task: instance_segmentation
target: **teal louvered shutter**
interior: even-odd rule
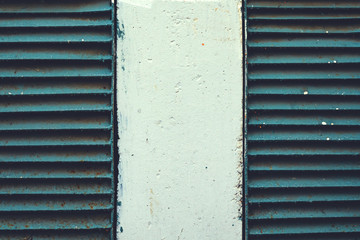
[[[246,239],[253,240],[305,240],[360,239],[360,73],[360,1],[350,0],[281,0],[248,0],[245,4],[246,34],[246,94],[245,193],[245,223]]]
[[[114,202],[113,125],[113,104],[114,100],[113,87],[114,78],[113,45],[114,34],[113,25],[114,12],[112,3],[108,0],[0,0],[0,133],[0,239],[111,239],[113,234]]]

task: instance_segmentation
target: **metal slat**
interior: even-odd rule
[[[323,127],[325,126],[317,127],[307,127],[303,126],[300,130],[298,127],[279,127],[281,126],[270,127],[263,124],[263,127],[249,128],[249,134],[248,141],[314,141],[360,141],[360,128],[345,128],[341,126],[336,128],[331,126]],[[1,143],[1,137],[0,139],[0,145]]]
[[[245,238],[251,240],[358,239],[360,235],[360,212],[359,208],[360,196],[360,148],[359,141],[360,113],[359,36],[360,2],[353,0],[338,1],[334,0],[293,0],[289,1],[271,0],[245,0],[246,51],[245,56],[246,91],[245,116],[246,120],[245,129]]]
[[[77,146],[86,145],[103,145],[110,144],[110,135],[109,131],[89,130],[65,130],[57,131],[39,130],[35,132],[27,130],[13,132],[12,131],[2,132],[0,139],[0,147],[17,146],[51,146],[53,145],[58,146],[79,145]]]
[[[39,77],[79,77],[83,76],[90,77],[112,77],[112,72],[106,64],[96,63],[90,62],[85,65],[78,62],[68,63],[61,62],[56,64],[49,64],[49,60],[47,63],[23,63],[23,62],[15,64],[5,63],[1,64],[0,69],[0,78],[25,77],[30,77],[34,78]]]
[[[102,19],[80,18],[76,18],[68,16],[56,17],[21,17],[11,18],[3,17],[2,18],[0,14],[0,29],[3,28],[42,28],[46,27],[50,28],[63,27],[102,27],[111,26],[112,24],[111,20],[106,18]]]
[[[276,20],[295,20],[300,21],[307,22],[315,20],[356,20],[360,19],[359,14],[360,13],[359,8],[327,8],[325,12],[324,9],[314,8],[305,8],[307,9],[299,8],[274,8],[270,9],[266,8],[247,8],[247,15],[249,20],[265,20],[269,21]],[[318,13],[321,12],[321,14]]]
[[[46,1],[46,2],[39,0],[22,0],[15,3],[11,0],[1,0],[0,3],[1,3],[0,14],[7,13],[12,13],[16,14],[25,13],[30,13],[34,14],[41,13],[77,13],[88,12],[111,11],[112,9],[110,3],[106,0],[78,0],[74,1],[66,0],[62,0],[61,2],[54,0]]]
[[[249,171],[300,171],[298,172],[307,171],[349,171],[360,170],[360,161],[358,157],[350,156],[318,156],[314,157],[302,156],[295,157],[285,156],[278,156],[275,158],[271,159],[261,156],[249,158],[252,163],[249,167]]]
[[[288,47],[295,48],[349,48],[360,47],[360,42],[357,38],[351,37],[341,36],[335,37],[331,34],[325,34],[330,36],[324,36],[324,34],[321,34],[317,36],[306,36],[302,35],[298,36],[292,36],[291,38],[287,35],[276,37],[270,36],[272,35],[266,36],[261,36],[256,35],[250,40],[248,40],[248,47],[275,48],[284,48]]]
[[[0,169],[0,179],[6,180],[4,179],[111,179],[110,164],[85,162],[79,163],[68,162],[46,163],[29,162],[27,163],[22,163],[21,165],[14,163],[2,163]]]
[[[302,34],[308,34],[312,33],[323,34],[342,34],[359,33],[360,23],[354,19],[348,21],[342,20],[343,21],[338,20],[334,21],[328,20],[322,21],[324,20],[300,21],[289,21],[291,20],[283,21],[268,21],[270,20],[262,21],[254,21],[249,25],[248,32],[251,33],[282,33],[295,34],[293,33]]]
[[[355,232],[359,234],[360,232],[360,219],[342,219],[341,221],[337,220],[330,220],[326,221],[322,219],[318,220],[316,219],[301,221],[302,220],[291,221],[287,219],[283,220],[272,221],[271,223],[263,222],[256,226],[251,226],[249,230],[249,235],[261,235],[270,234],[268,235],[277,234],[303,234],[334,233],[342,233],[347,232],[351,233]]]
[[[34,44],[14,43],[16,44],[5,44],[0,46],[0,60],[12,61],[25,60],[79,60],[83,61],[90,60],[112,60],[108,46],[104,46],[96,44],[71,44],[67,43],[58,45],[44,43],[40,44],[42,45]]]
[[[109,179],[48,179],[45,181],[42,179],[23,179],[20,178],[16,179],[11,179],[3,180],[0,189],[0,195],[43,195],[43,198],[49,195],[89,195],[87,194],[96,195],[109,195],[113,193],[113,190],[110,183]]]
[[[251,126],[267,125],[272,126],[322,126],[326,125],[335,126],[360,126],[360,112],[356,111],[340,111],[339,109],[334,111],[295,111],[272,111],[268,112],[264,111],[257,111],[249,112],[249,120],[248,125]]]
[[[311,13],[298,13],[294,11],[292,12],[294,13],[289,13],[288,9],[286,9],[287,11],[283,13],[270,13],[262,11],[254,11],[249,14],[249,20],[307,20],[305,21],[314,20],[335,20],[333,19],[340,20],[356,20],[360,19],[360,17],[357,13],[353,13],[349,10],[351,9],[344,9],[347,11],[344,13],[332,13],[334,14],[328,13],[321,14]]]
[[[8,147],[1,149],[0,154],[0,163],[22,163],[35,162],[39,163],[48,162],[72,162],[76,163],[83,162],[97,162],[102,163],[111,162],[112,158],[110,154],[109,146],[83,146],[80,148],[77,146],[66,146],[63,145],[59,146],[43,146],[19,147]]]
[[[60,197],[52,195],[45,198],[42,196],[24,196],[19,195],[15,196],[7,196],[2,198],[0,197],[0,213],[9,212],[30,212],[45,211],[49,212],[54,211],[89,211],[93,210],[96,211],[111,210],[112,207],[110,198],[105,198],[94,195],[88,195],[85,199],[81,196],[72,196],[70,197],[65,195]]]
[[[87,43],[111,43],[112,39],[111,35],[109,35],[109,31],[106,31],[106,28],[95,29],[91,32],[88,30],[76,31],[77,27],[69,30],[68,28],[62,29],[57,30],[59,31],[48,31],[40,29],[35,30],[31,29],[21,30],[11,30],[7,29],[0,31],[0,43],[4,44],[7,43],[16,43],[20,42],[29,43],[71,43],[75,42],[78,43],[82,42]],[[21,41],[18,40],[21,39]]]
[[[110,115],[105,113],[92,113],[94,112],[78,114],[74,113],[70,114],[65,112],[60,114],[52,113],[45,114],[43,113],[38,114],[34,113],[27,113],[21,114],[17,113],[13,114],[6,114],[0,115],[0,131],[8,131],[31,130],[68,130],[73,129],[88,130],[92,129],[107,130],[111,129],[111,124]]]
[[[249,95],[286,95],[291,97],[291,95],[328,96],[348,96],[346,95],[355,96],[360,96],[360,81],[349,81],[341,83],[336,81],[330,82],[331,81],[313,83],[315,82],[297,82],[293,81],[284,83],[283,81],[276,81],[270,82],[249,84]]]
[[[276,0],[248,0],[247,5],[248,8],[290,8],[313,9],[339,9],[344,8],[349,9],[360,8],[360,3],[355,0],[344,0],[340,1],[336,0],[326,0],[328,1],[320,0],[315,0],[311,1],[307,0],[292,0],[288,1]]]
[[[253,50],[253,54],[248,57],[248,63],[251,64],[328,64],[332,64],[351,63],[356,64],[360,63],[360,54],[358,53],[356,47],[355,49],[347,48],[339,50],[340,49],[318,49],[314,52],[311,48],[307,49],[288,48],[282,49],[275,48],[273,49],[269,49],[257,51]]]
[[[65,230],[67,231],[59,230],[51,230],[29,231],[12,231],[2,232],[1,235],[4,239],[30,239],[32,238],[38,240],[47,240],[52,238],[59,240],[77,240],[100,239],[109,239],[109,233],[110,229],[107,229],[104,231],[92,229],[93,230],[85,229],[87,230],[82,230],[76,229],[78,230]]]
[[[268,96],[253,97],[251,102],[249,102],[249,110],[257,111],[262,110],[277,110],[290,110],[323,111],[321,110],[330,111],[353,110],[360,110],[359,97],[345,98],[341,96],[331,96],[333,97],[321,96],[316,97],[314,96],[283,96],[279,95],[275,96]]]
[[[341,203],[324,205],[324,204],[288,204],[284,205],[276,204],[270,204],[259,206],[254,206],[249,216],[249,219],[254,220],[279,219],[309,218],[356,218],[360,217],[360,210],[358,202],[344,204],[343,202]]]
[[[53,213],[37,213],[37,217],[35,219],[32,213],[20,213],[2,214],[0,217],[0,226],[2,226],[0,230],[1,235],[1,231],[12,230],[47,230],[52,229],[56,230],[79,229],[111,229],[111,223],[109,218],[105,215],[101,213],[93,213],[83,212],[81,215],[77,214],[71,214],[62,212],[58,212],[54,215]]]
[[[50,95],[45,98],[42,96],[16,96],[0,97],[0,113],[32,112],[46,112],[53,111],[51,112],[66,111],[112,111],[110,100],[107,96],[98,95],[84,95],[66,96],[66,98],[62,96],[52,96]]]
[[[343,202],[346,206],[347,202],[360,201],[360,188],[350,188],[348,187],[336,188],[302,188],[300,192],[298,188],[287,188],[280,191],[274,191],[274,189],[253,189],[249,195],[249,203],[253,204],[272,203],[310,203],[318,203],[327,204],[337,202]]]
[[[310,141],[306,142],[290,142],[286,141],[268,142],[265,145],[262,141],[260,144],[253,143],[249,144],[250,147],[247,153],[250,156],[280,156],[284,155],[291,156],[301,156],[299,155],[308,156],[313,156],[334,155],[336,156],[349,155],[359,156],[360,147],[358,143],[348,142],[341,143],[325,140],[327,141],[319,141],[315,143]]]
[[[264,235],[256,235],[252,236],[253,239],[260,240],[340,240],[338,239],[345,240],[353,240],[357,238],[358,234],[359,233],[349,233],[343,232],[341,233],[331,233],[315,234],[317,235],[311,234],[298,234],[286,235],[282,234]]]
[[[360,74],[358,71],[358,65],[354,64],[354,65],[333,64],[329,64],[321,65],[295,65],[297,66],[289,65],[281,65],[276,68],[270,65],[251,67],[252,73],[249,77],[249,81],[257,81],[269,79],[277,80],[306,79],[319,79],[348,80],[355,80],[360,78]]]
[[[270,174],[254,174],[249,181],[249,188],[277,188],[275,189],[284,188],[306,188],[339,187],[360,187],[360,178],[359,173],[327,173],[314,172],[300,173],[283,174],[279,172],[274,171]]]
[[[78,94],[82,95],[86,94],[97,95],[108,95],[112,94],[111,85],[111,78],[105,77],[70,77],[65,79],[57,77],[58,78],[20,78],[15,79],[13,78],[3,79],[0,88],[0,96],[12,96],[35,95],[73,95]]]

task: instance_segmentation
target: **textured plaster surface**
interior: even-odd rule
[[[211,1],[153,1],[145,6],[143,1],[135,1],[131,4],[118,0],[118,13],[119,26],[117,80],[120,163],[119,167],[118,226],[118,240],[241,240],[242,222],[238,219],[241,214],[242,122],[242,60],[241,19],[238,1],[231,0]]]

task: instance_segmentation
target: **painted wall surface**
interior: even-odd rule
[[[117,81],[118,95],[118,103],[120,171],[119,186],[118,239],[125,240],[241,240],[242,223],[239,219],[241,213],[242,119],[242,47],[240,3],[234,0],[204,1],[145,1],[133,0],[130,4],[123,1],[118,1],[118,11],[119,25]]]

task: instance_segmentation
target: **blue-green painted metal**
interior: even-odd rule
[[[360,239],[360,54],[360,1],[350,0],[313,0],[244,0],[245,38],[245,145],[244,153],[245,170],[245,240],[311,240]]]
[[[36,0],[20,0],[15,2],[12,0],[1,0],[1,4],[0,11],[7,14],[9,13],[20,14],[40,14],[47,13],[52,15],[55,13],[62,13],[67,14],[71,13],[75,14],[73,18],[79,18],[77,17],[82,16],[78,14],[88,13],[107,12],[111,17],[112,5],[110,1],[104,0],[74,0],[76,1],[68,0],[59,1],[53,0],[44,1]]]
[[[114,57],[115,53],[114,46],[115,33],[114,22],[114,4],[109,0],[18,0],[0,0],[0,157],[0,239],[114,239],[114,191],[115,187],[114,174]]]
[[[343,9],[341,8],[349,9],[360,8],[360,2],[353,0],[344,0],[340,1],[336,0],[311,0],[313,1],[305,0],[290,0],[286,1],[282,0],[248,0],[247,5],[247,9],[266,9],[270,11],[273,9],[312,9],[324,10],[331,9]]]

